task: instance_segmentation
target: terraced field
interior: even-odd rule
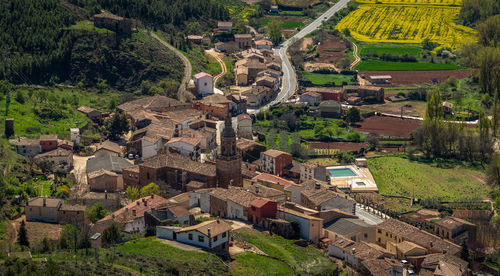
[[[429,0],[429,2],[420,0],[411,0],[413,4],[364,4],[340,21],[336,28],[341,31],[348,28],[352,37],[359,41],[368,42],[418,43],[420,43],[426,38],[438,43],[443,47],[456,48],[460,43],[468,41],[474,41],[476,38],[476,33],[473,29],[454,23],[461,8],[455,7],[439,5],[432,3],[440,0]],[[385,0],[391,3],[408,3],[403,0]],[[444,2],[457,1],[455,0],[442,0]],[[361,0],[364,1],[373,1],[371,0]]]

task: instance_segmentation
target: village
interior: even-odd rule
[[[194,74],[189,90],[196,96],[190,103],[162,96],[149,96],[126,102],[118,106],[115,114],[106,113],[83,105],[77,109],[98,126],[116,116],[125,116],[131,131],[115,140],[108,139],[87,147],[91,151],[80,155],[81,133],[86,129],[70,128],[70,140],[59,139],[58,135],[41,135],[39,139],[17,138],[11,141],[20,155],[31,157],[52,179],[61,174],[73,174],[74,183],[66,199],[48,196],[29,198],[23,203],[25,214],[20,218],[28,225],[59,225],[72,224],[78,227],[88,227],[92,246],[98,248],[110,241],[103,241],[107,229],[118,226],[120,233],[128,237],[154,236],[175,247],[184,248],[190,246],[225,256],[230,256],[249,249],[234,240],[233,230],[244,227],[301,241],[300,246],[310,245],[321,250],[338,263],[363,274],[380,275],[468,275],[467,263],[459,255],[464,241],[475,237],[477,226],[461,218],[449,216],[436,220],[431,231],[420,229],[356,200],[358,194],[378,194],[377,184],[364,157],[340,164],[323,164],[297,161],[290,153],[268,147],[257,141],[257,133],[253,128],[256,114],[249,111],[264,107],[279,94],[282,86],[281,60],[271,49],[272,42],[265,38],[249,35],[234,35],[234,43],[218,43],[214,49],[221,53],[232,47],[239,50],[235,64],[235,85],[224,91],[216,88],[216,79],[205,71]],[[353,105],[384,102],[384,88],[377,86],[346,86],[339,88],[310,88],[290,101],[292,105],[309,106],[317,118],[342,118]],[[108,210],[109,214],[92,223],[87,216],[87,210],[97,204]],[[231,22],[219,22],[218,29],[231,28]],[[191,36],[193,43],[203,43],[203,37]],[[15,120],[8,120],[13,129]]]

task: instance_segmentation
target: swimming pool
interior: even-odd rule
[[[331,177],[344,177],[357,176],[357,175],[352,169],[348,168],[332,168],[327,170],[331,173]]]

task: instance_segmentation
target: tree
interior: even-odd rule
[[[493,150],[493,141],[491,136],[490,127],[490,121],[487,115],[482,111],[479,114],[478,126],[479,130],[479,139],[480,151],[482,158],[483,161],[488,159],[489,156]]]
[[[107,210],[104,208],[100,202],[97,202],[91,207],[86,210],[86,214],[89,219],[92,223],[94,223],[103,218],[108,214]]]
[[[438,43],[432,42],[429,38],[425,38],[422,42],[422,47],[424,50],[431,51],[439,45]]]
[[[99,93],[101,93],[108,87],[107,82],[106,80],[102,79],[100,79],[97,84],[97,86]]]
[[[42,253],[46,253],[51,251],[52,249],[52,248],[51,244],[47,238],[44,238],[42,241],[40,248],[40,252]]]
[[[353,124],[357,122],[361,121],[361,117],[359,109],[355,108],[357,107],[353,107],[349,109],[348,110],[346,116],[347,121],[351,124]]]
[[[500,155],[498,154],[494,154],[491,159],[486,171],[487,181],[488,184],[494,187],[500,188]]]
[[[145,186],[140,189],[140,196],[143,197],[149,196],[153,194],[160,195],[161,193],[160,189],[158,185],[154,183],[151,183]]]
[[[200,34],[201,27],[199,23],[195,21],[196,22],[190,22],[187,27],[188,33],[188,34],[193,35]]]
[[[126,190],[126,194],[128,199],[131,200],[135,200],[139,198],[139,191],[137,187],[132,186],[128,186]]]
[[[440,120],[443,118],[444,114],[442,105],[442,101],[438,90],[434,90],[434,91],[429,93],[427,97],[427,103],[426,108],[425,119],[430,120]]]
[[[20,226],[20,228],[18,232],[17,243],[21,245],[22,246],[29,247],[29,242],[28,238],[27,233],[25,222],[26,221],[22,220]]]
[[[70,249],[72,248],[76,250],[77,246],[77,243],[78,231],[75,226],[70,224],[66,224],[62,228],[58,244],[59,249]]]
[[[470,256],[468,247],[466,241],[463,241],[462,246],[460,253],[460,258],[468,262],[470,260]]]
[[[282,26],[280,21],[274,20],[272,21],[270,21],[268,26],[269,30],[269,35],[272,42],[276,45],[280,43],[282,38]]]
[[[90,230],[88,226],[84,226],[80,232],[79,243],[79,248],[85,248],[86,252],[86,256],[88,253],[88,248],[91,248],[90,234]]]
[[[366,138],[365,140],[368,145],[369,145],[370,149],[371,150],[375,150],[377,147],[380,140],[380,136],[376,134],[369,134]]]
[[[500,48],[485,47],[479,51],[478,55],[479,77],[480,85],[483,93],[487,93],[493,95],[500,87]]]
[[[488,18],[477,27],[479,35],[479,43],[484,46],[489,47],[495,47],[500,46],[500,15],[496,15]]]
[[[121,232],[117,224],[113,222],[110,226],[103,231],[102,239],[102,243],[104,247],[108,247],[113,246],[121,242],[122,240],[121,236]]]
[[[109,138],[115,140],[120,139],[121,136],[129,131],[130,129],[129,123],[127,118],[126,115],[119,112],[115,112],[115,114],[112,118],[107,120],[105,123],[105,127],[108,133]]]

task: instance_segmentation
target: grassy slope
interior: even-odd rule
[[[18,89],[11,93],[11,102],[9,106],[9,110],[8,117],[15,119],[15,134],[18,136],[37,137],[42,133],[59,134],[63,137],[69,138],[69,128],[78,127],[82,127],[88,120],[85,115],[77,111],[76,108],[81,105],[86,105],[103,110],[108,110],[109,102],[114,99],[117,100],[119,96],[118,92],[106,91],[105,96],[96,92],[74,89],[44,88],[46,89]],[[69,116],[67,118],[56,121],[51,120],[47,121],[41,119],[34,113],[33,108],[39,104],[36,94],[40,92],[46,92],[51,103],[66,101],[65,109]],[[19,103],[15,100],[15,95],[20,92],[24,94],[25,101],[24,105]],[[0,114],[5,114],[5,98],[2,98],[0,106]],[[4,127],[2,123],[0,129],[3,134]],[[31,98],[29,96],[30,92],[33,94]],[[69,103],[77,103],[77,105],[72,105]]]
[[[489,189],[482,181],[484,178],[484,173],[479,171],[458,166],[450,168],[439,168],[433,165],[412,161],[405,158],[393,156],[384,156],[368,159],[369,168],[375,179],[381,194],[412,196],[418,198],[439,197],[446,200],[453,200],[463,198],[471,198],[484,197],[487,193]]]
[[[294,275],[293,270],[284,263],[277,260],[251,253],[244,252],[244,253],[239,254],[234,257],[235,261],[231,268],[231,274],[237,276],[241,275],[242,276],[251,275],[255,276],[278,275]]]
[[[268,236],[266,234],[250,229],[240,229],[234,232],[235,238],[241,240],[251,243],[267,254],[286,260],[290,264],[295,266],[299,274],[310,275],[330,275],[335,269],[336,265],[323,255],[324,254],[320,251],[311,247],[305,248],[293,245],[293,240],[288,240],[278,235]]]
[[[454,64],[433,63],[427,62],[394,62],[378,60],[367,60],[360,63],[356,68],[357,70],[376,71],[398,71],[421,70],[448,70],[461,69],[464,67]]]
[[[201,274],[222,275],[227,274],[227,268],[217,256],[213,254],[204,253],[189,251],[185,251],[165,244],[160,241],[153,238],[148,238],[135,241],[128,242],[118,247],[117,251],[129,254],[141,256],[158,258],[168,262],[176,266],[180,272],[181,275],[188,275],[186,273],[193,275]]]

